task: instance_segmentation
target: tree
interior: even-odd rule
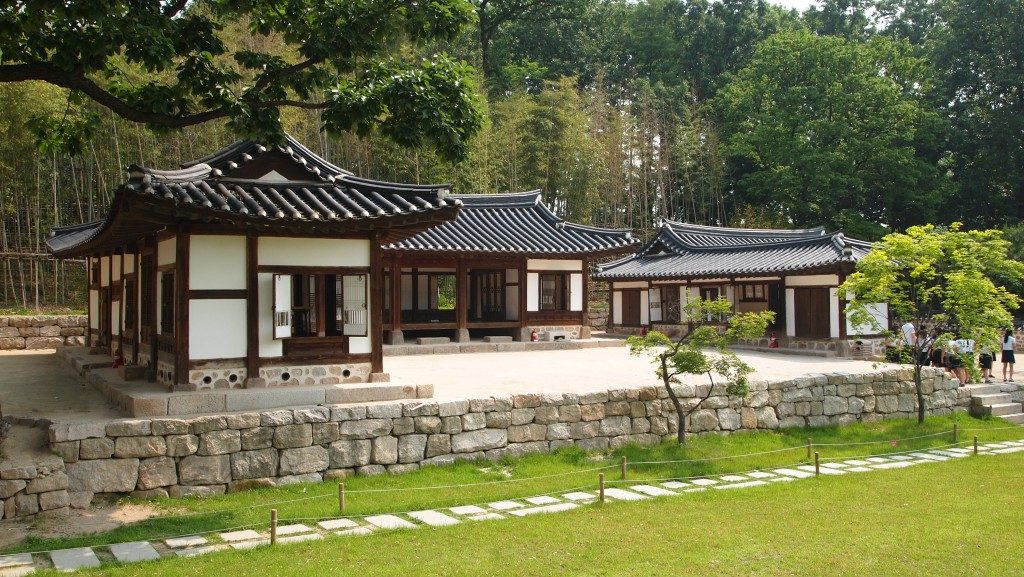
[[[739,71],[717,100],[733,168],[738,177],[738,202],[774,208],[800,226],[825,224],[858,236],[877,237],[884,232],[933,219],[948,185],[934,158],[923,151],[930,147],[939,147],[942,122],[921,96],[930,81],[924,61],[911,55],[904,45],[879,36],[863,43],[836,37],[819,37],[805,31],[776,34],[759,45],[750,63]]]
[[[1018,307],[1020,299],[996,282],[997,278],[1021,279],[1024,274],[1024,264],[1007,257],[1010,244],[999,230],[963,230],[958,222],[946,228],[930,225],[910,227],[906,233],[886,234],[856,266],[856,270],[837,290],[847,298],[846,314],[851,324],[881,329],[875,316],[877,303],[887,303],[893,317],[913,324],[916,337],[909,345],[916,386],[919,422],[924,422],[925,408],[921,372],[930,350],[937,342],[947,340],[954,334],[975,340],[979,345],[998,351],[1001,329],[1012,326],[1011,310]],[[892,335],[902,339],[901,331],[895,330]]]
[[[420,43],[453,38],[473,17],[472,6],[465,0],[362,0],[358,2],[299,0],[70,0],[63,2],[11,1],[0,5],[0,83],[39,79],[95,101],[128,120],[163,129],[183,128],[217,119],[228,119],[235,132],[267,142],[281,141],[281,108],[319,110],[324,127],[333,132],[349,130],[364,134],[377,130],[404,146],[431,144],[449,159],[465,157],[468,141],[480,128],[481,118],[468,67],[439,52],[420,59],[400,56],[395,50],[406,42]],[[242,23],[255,36],[276,38],[276,42],[228,48],[223,29]],[[59,121],[52,118],[39,126],[52,129]]]
[[[632,336],[627,339],[631,354],[638,355],[645,354],[650,356],[655,367],[655,373],[661,380],[675,408],[678,422],[677,439],[680,444],[686,445],[687,418],[707,400],[716,389],[714,376],[719,375],[727,381],[726,395],[744,398],[749,390],[747,376],[755,370],[727,347],[740,339],[758,338],[764,335],[775,314],[773,311],[734,313],[732,304],[725,298],[707,300],[698,298],[687,301],[682,308],[682,318],[688,319],[690,329],[676,340],[658,331],[651,331],[642,336]],[[686,403],[680,398],[675,388],[681,375],[707,375],[710,384]]]

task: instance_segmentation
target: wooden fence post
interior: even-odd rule
[[[977,456],[978,454],[978,436],[974,436],[973,441],[973,445],[974,455]]]
[[[338,489],[338,494],[339,508],[340,514],[344,515],[345,511],[346,504],[345,495],[345,483],[340,481]]]
[[[808,461],[811,458],[812,454],[812,438],[808,437],[806,445],[807,457]]]
[[[958,443],[958,425],[954,423],[953,428],[953,442],[954,444]]]
[[[602,505],[605,501],[605,477],[604,473],[599,473],[599,501]]]
[[[277,533],[278,513],[277,509],[271,509],[270,530],[270,544],[275,546],[277,539]]]
[[[621,479],[626,481],[627,475],[627,459],[624,455],[621,459],[620,464]]]
[[[818,452],[814,452],[815,473],[816,477],[820,475],[820,453]]]

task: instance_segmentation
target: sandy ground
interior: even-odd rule
[[[662,384],[655,375],[650,358],[631,356],[627,348],[623,347],[570,350],[386,357],[385,370],[390,373],[392,382],[404,384],[434,384],[436,397],[443,399],[467,398],[518,393],[576,393]],[[844,372],[856,373],[878,370],[882,365],[866,361],[772,353],[742,352],[738,355],[756,369],[753,380],[782,380],[811,373]],[[708,380],[703,376],[687,376],[683,382],[704,383]]]
[[[5,548],[16,544],[29,536],[40,538],[60,538],[88,534],[108,532],[128,523],[144,520],[156,514],[156,509],[145,505],[108,503],[82,510],[72,509],[70,515],[63,517],[40,517],[30,520],[17,519],[0,521],[0,548]]]
[[[75,371],[59,360],[53,350],[38,351],[0,351],[0,401],[4,414],[26,417],[45,418],[55,421],[76,421],[100,418],[117,418],[123,416],[103,395],[88,385]]]

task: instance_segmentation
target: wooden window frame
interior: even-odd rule
[[[538,279],[537,283],[538,291],[538,312],[543,313],[577,313],[580,311],[571,311],[571,297],[570,293],[571,287],[571,275],[575,272],[578,274],[578,271],[544,271],[538,273]],[[545,277],[552,277],[557,279],[555,288],[556,294],[551,308],[546,308],[544,300],[544,283]]]
[[[161,335],[173,335],[175,326],[175,301],[176,275],[173,269],[161,271],[159,276],[160,290],[161,288],[159,305],[160,313],[160,317],[159,322]]]
[[[740,302],[767,302],[768,298],[767,283],[743,283],[739,285]],[[757,295],[758,289],[760,289],[760,296]],[[750,291],[750,296],[748,296],[748,288]]]

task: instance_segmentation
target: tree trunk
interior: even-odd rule
[[[673,404],[676,411],[678,423],[677,428],[677,442],[681,445],[686,446],[686,416],[681,402],[672,387],[671,378],[668,372],[668,363],[666,355],[661,355],[660,359],[662,370],[663,383]]]
[[[925,417],[925,404],[922,381],[922,366],[920,362],[920,352],[914,351],[917,356],[914,363],[915,371],[915,383],[918,405],[918,420],[919,424],[924,423]]]

